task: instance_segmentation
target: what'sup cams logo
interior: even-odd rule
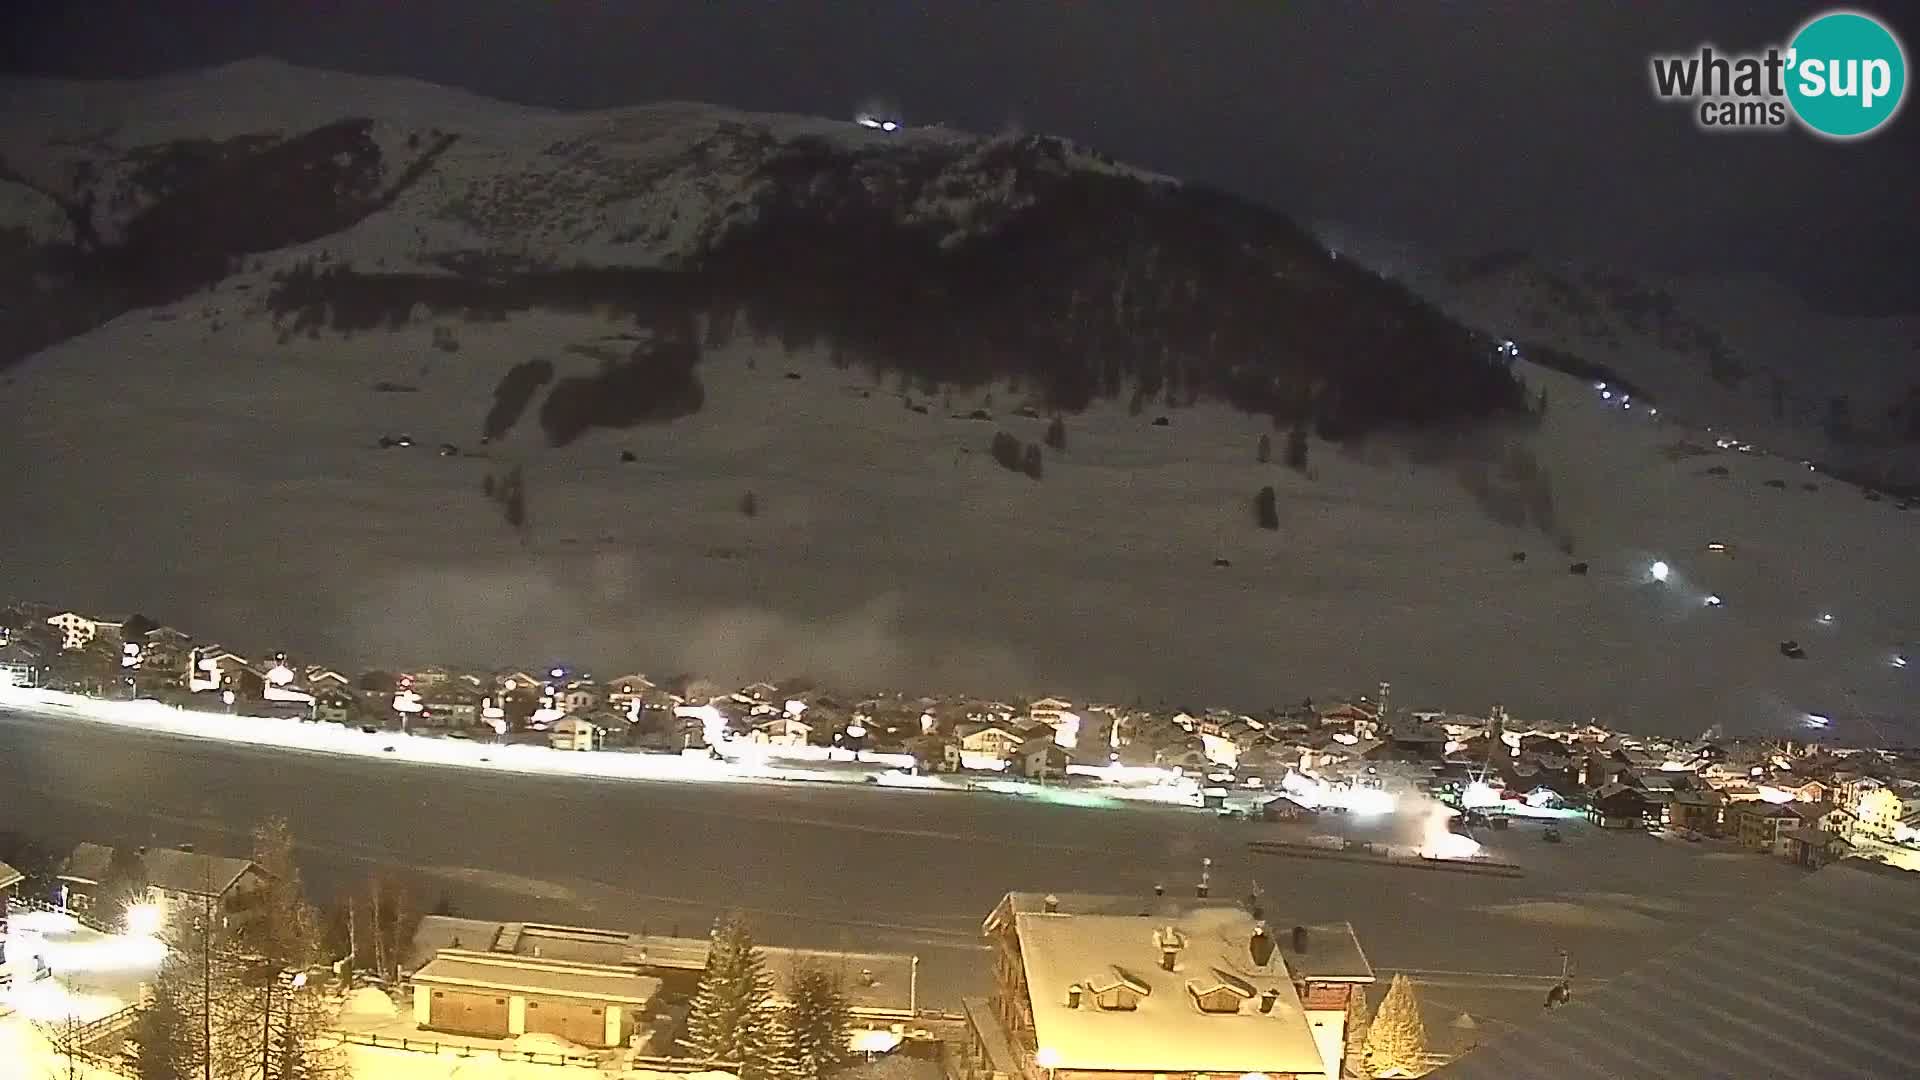
[[[1883,21],[1855,11],[1835,10],[1814,17],[1800,27],[1785,46],[1771,46],[1758,53],[1726,54],[1704,44],[1695,53],[1653,56],[1649,62],[1652,85],[1656,98],[1689,103],[1697,126],[1706,130],[1779,130],[1793,122],[1820,137],[1843,140],[1865,137],[1885,127],[1900,110],[1906,87],[1907,65],[1901,41]]]

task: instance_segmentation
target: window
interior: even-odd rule
[[[1205,1013],[1224,1014],[1238,1013],[1243,997],[1230,987],[1218,987],[1204,991],[1196,991],[1193,996],[1199,1008]]]

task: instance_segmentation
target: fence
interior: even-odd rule
[[[502,1061],[535,1064],[598,1067],[601,1063],[600,1058],[584,1055],[519,1050],[509,1048],[443,1043],[434,1040],[336,1031],[331,1034],[342,1043],[361,1045],[441,1056],[468,1058],[497,1058]]]
[[[590,1055],[518,1050],[511,1048],[437,1042],[437,1040],[337,1031],[329,1033],[342,1043],[401,1050],[409,1052],[465,1058],[497,1058],[503,1061],[533,1064],[602,1067],[604,1058]],[[716,1070],[738,1073],[741,1067],[736,1063],[635,1055],[624,1059],[628,1068],[660,1072],[689,1073]]]
[[[8,911],[18,908],[64,915],[73,919],[81,925],[103,934],[113,934],[117,932],[83,912],[60,906],[34,897],[11,897],[7,899]]]

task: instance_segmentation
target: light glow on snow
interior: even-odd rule
[[[1649,573],[1653,580],[1664,583],[1670,579],[1671,571],[1669,564],[1664,561],[1655,561],[1649,568]]]
[[[137,904],[129,907],[126,912],[126,922],[128,933],[137,936],[152,937],[158,934],[164,922],[164,909],[157,904]]]

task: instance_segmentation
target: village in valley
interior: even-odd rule
[[[477,672],[436,666],[351,673],[288,656],[232,650],[143,618],[94,617],[41,605],[15,605],[0,632],[0,686],[61,690],[104,699],[142,699],[213,714],[305,720],[378,734],[592,752],[716,758],[730,754],[852,766],[841,778],[872,783],[941,777],[1123,792],[1272,820],[1310,820],[1319,814],[1363,814],[1399,794],[1436,797],[1477,827],[1503,817],[1581,817],[1602,828],[1661,828],[1685,840],[1720,839],[1812,866],[1856,852],[1898,860],[1920,850],[1920,754],[1777,738],[1666,738],[1612,730],[1595,722],[1513,718],[1497,704],[1481,716],[1393,708],[1390,683],[1346,700],[1301,703],[1255,714],[1215,708],[1159,708],[1068,700],[845,693],[800,680],[723,687],[690,677],[657,680],[638,672],[603,678],[557,666]]]
[[[1303,1077],[1427,1075],[1476,1043],[1473,1021],[1442,1029],[1406,974],[1378,972],[1350,922],[1295,924],[1260,895],[1221,896],[1202,860],[1196,882],[1139,896],[1009,891],[980,929],[994,991],[949,1001],[926,994],[917,956],[880,949],[808,949],[755,942],[749,920],[721,912],[710,936],[566,925],[533,909],[519,921],[468,918],[423,904],[390,882],[322,911],[307,902],[285,822],[266,821],[248,851],[129,845],[112,836],[53,851],[14,838],[0,877],[9,913],[0,1024],[15,1054],[42,1053],[107,1078],[200,1074],[141,1071],[163,1042],[188,1063],[215,1055],[285,1062],[285,1076],[450,1077],[474,1060],[517,1076],[730,1074],[746,1080],[818,1080],[836,1074],[964,1080],[1108,1080],[1141,1075]],[[814,779],[982,791],[978,795],[1171,803],[1148,811],[1294,824],[1293,839],[1249,841],[1266,854],[1513,876],[1522,871],[1481,846],[1560,842],[1561,830],[1649,832],[1680,848],[1819,868],[1833,862],[1910,864],[1920,820],[1920,760],[1901,753],[1763,738],[1669,739],[1511,716],[1495,704],[1482,717],[1396,707],[1388,682],[1368,694],[1253,713],[1038,699],[845,694],[798,681],[730,687],[633,673],[600,679],[559,665],[487,672],[438,667],[350,673],[285,654],[227,649],[141,617],[103,618],[36,604],[7,608],[0,702],[111,702],[291,731],[331,728],[386,745],[518,746],[551,759],[800,762]],[[194,1010],[245,1020],[193,1035]],[[1549,1010],[1572,993],[1566,979],[1546,990]]]

